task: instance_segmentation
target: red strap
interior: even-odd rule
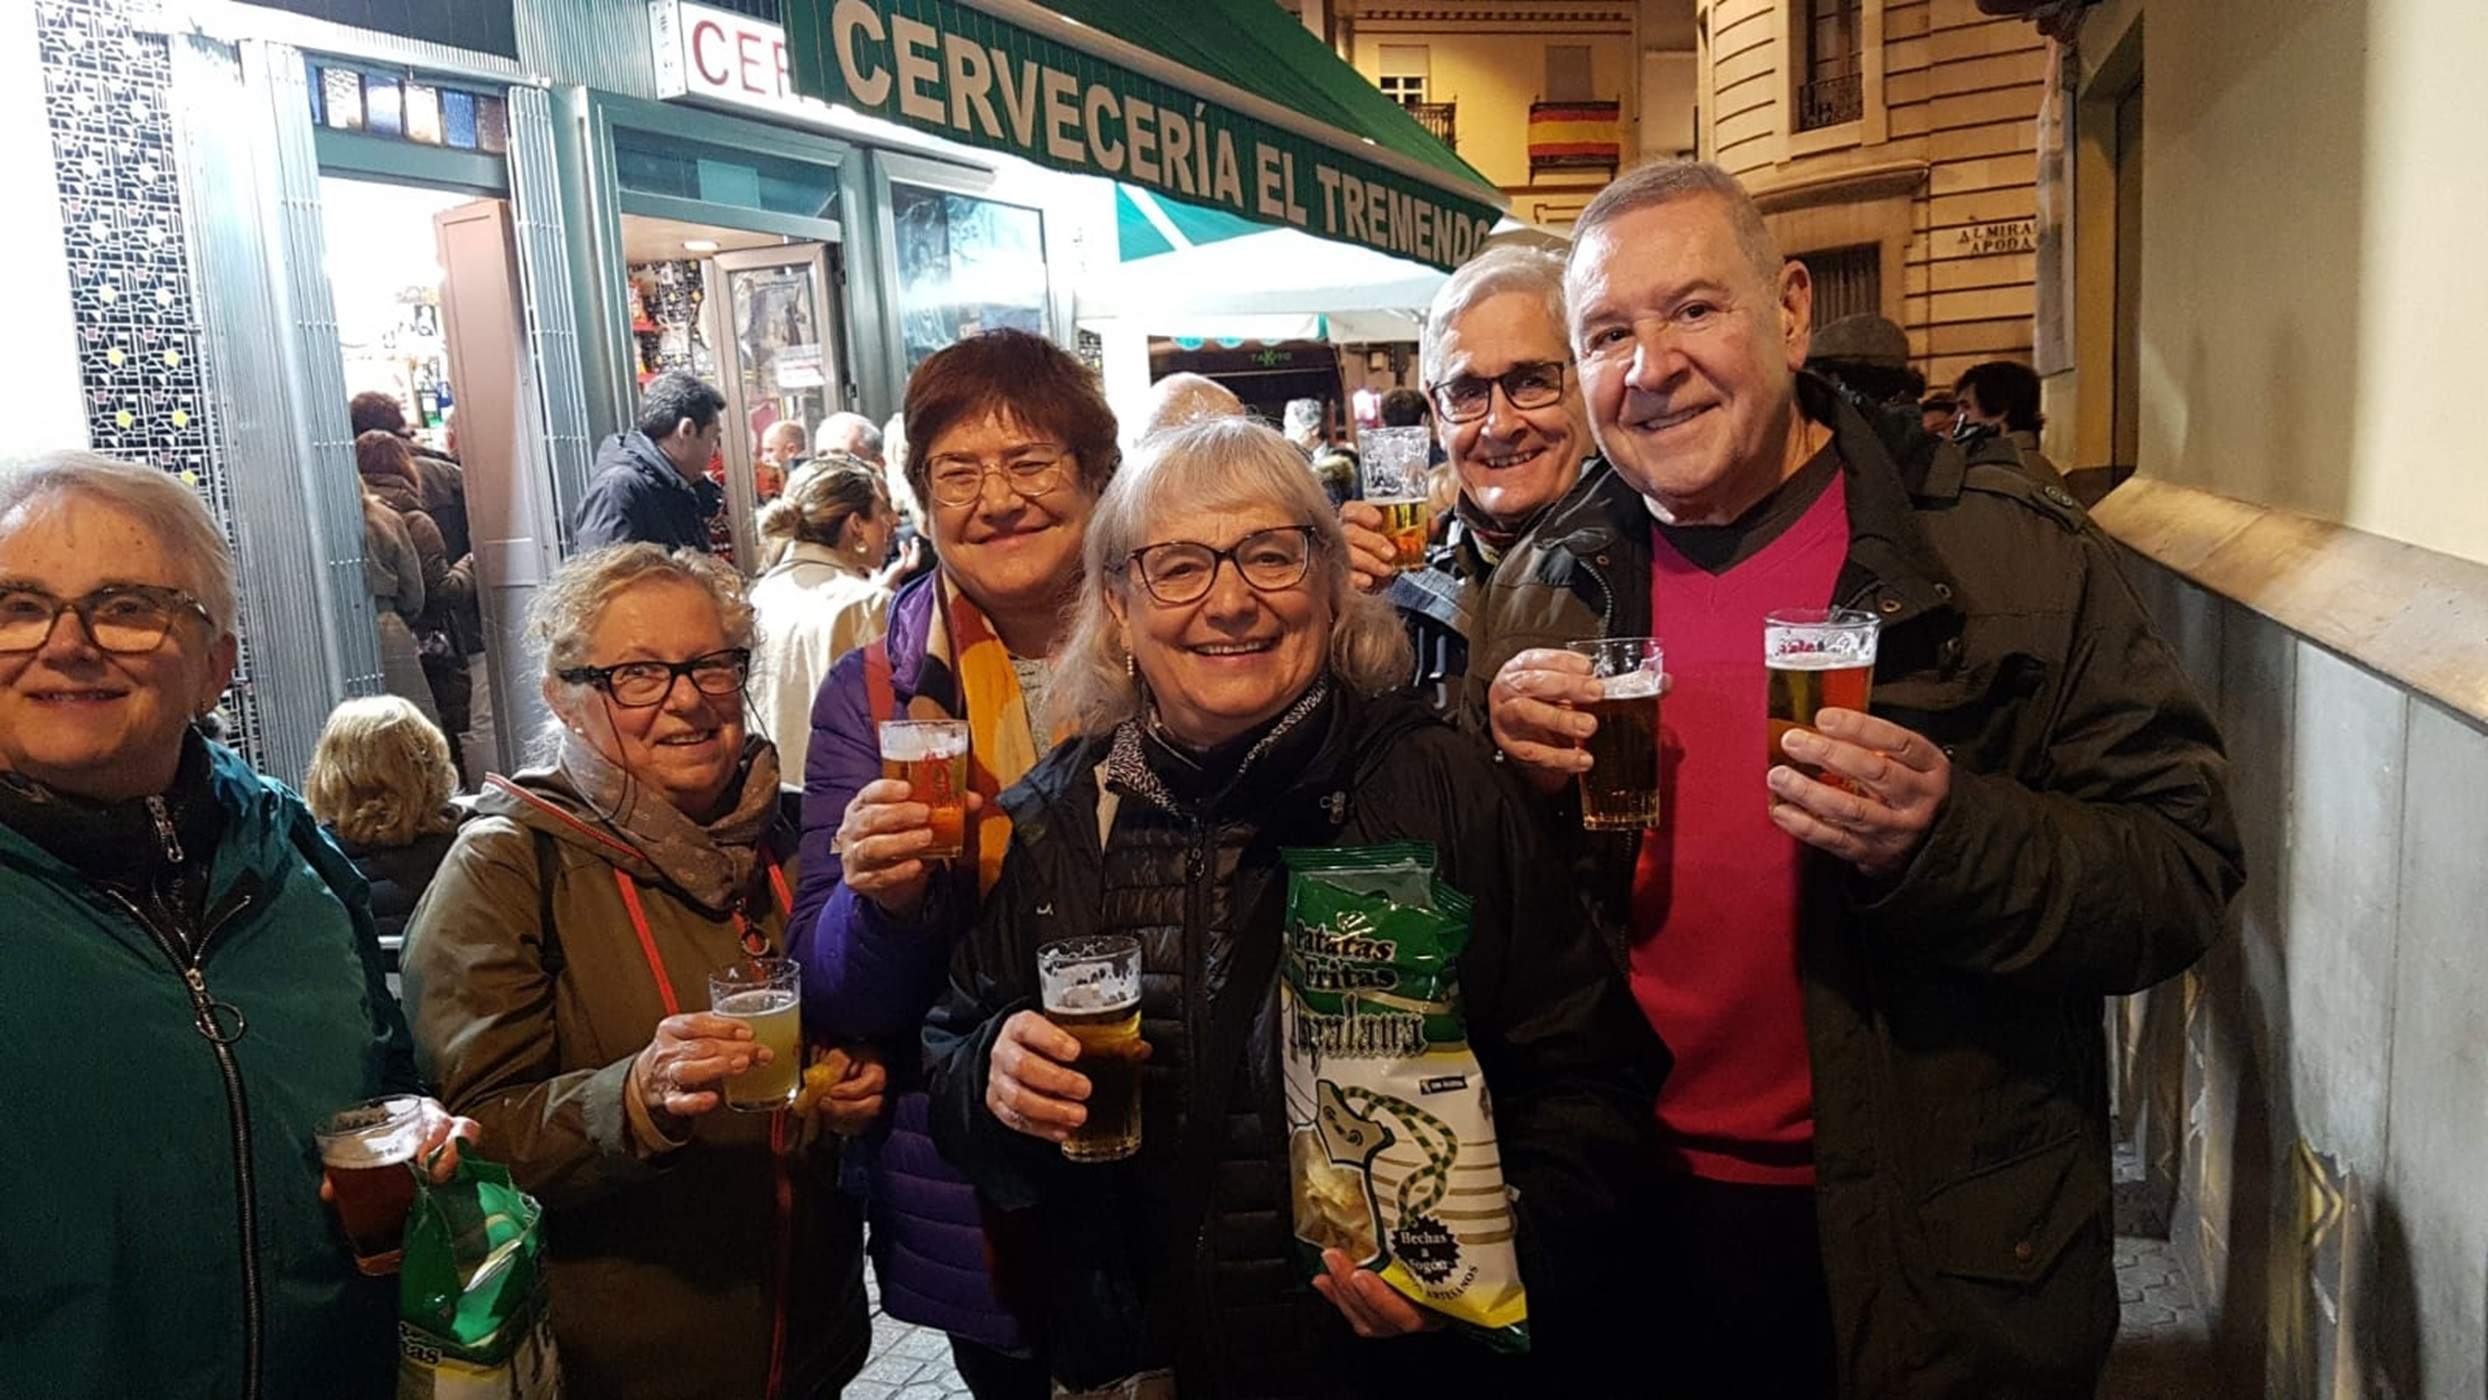
[[[636,885],[620,867],[613,867],[613,874],[640,945],[653,977],[666,1015],[678,1015],[680,1010],[674,989],[658,952]]]
[[[885,638],[869,645],[865,650],[864,675],[871,717],[877,723],[896,718],[897,710],[893,681],[893,670]]]

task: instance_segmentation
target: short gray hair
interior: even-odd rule
[[[1576,266],[1583,238],[1604,224],[1641,209],[1699,196],[1714,197],[1724,202],[1740,247],[1756,271],[1767,281],[1776,281],[1784,261],[1774,238],[1752,196],[1734,175],[1715,163],[1696,161],[1662,161],[1637,166],[1615,179],[1592,200],[1572,225],[1573,251],[1567,267]]]
[[[70,493],[110,504],[139,519],[184,568],[191,589],[219,635],[232,635],[237,627],[238,589],[234,560],[227,538],[195,488],[170,472],[88,451],[55,451],[0,468],[0,521],[39,498]]]
[[[585,664],[588,639],[611,600],[627,589],[651,580],[687,583],[707,591],[716,604],[729,646],[751,648],[757,639],[754,612],[746,597],[743,580],[734,569],[706,553],[639,542],[601,548],[565,561],[537,591],[529,612],[528,637],[542,657],[544,678],[554,681],[561,671]]]
[[[1391,606],[1353,586],[1346,538],[1327,497],[1293,445],[1266,426],[1241,418],[1212,418],[1153,434],[1116,475],[1093,510],[1086,532],[1084,581],[1047,701],[1049,712],[1067,718],[1085,735],[1102,735],[1139,712],[1141,695],[1106,597],[1111,588],[1129,605],[1134,599],[1125,560],[1148,541],[1148,530],[1161,511],[1174,502],[1216,510],[1268,506],[1315,531],[1314,561],[1305,584],[1328,590],[1334,615],[1328,653],[1332,677],[1359,693],[1377,693],[1407,683],[1413,669],[1409,643]]]
[[[1322,401],[1311,398],[1290,399],[1284,405],[1282,422],[1285,435],[1292,440],[1307,434],[1318,434],[1323,427],[1324,415]]]
[[[1155,384],[1139,436],[1143,437],[1205,418],[1242,415],[1244,411],[1241,401],[1233,391],[1207,376],[1190,372],[1178,372],[1161,379]]]
[[[1452,323],[1484,300],[1506,293],[1523,293],[1539,297],[1560,338],[1568,336],[1563,260],[1549,251],[1515,245],[1505,245],[1489,249],[1460,267],[1439,289],[1427,311],[1419,342],[1419,378],[1429,388],[1440,382],[1444,358],[1443,339]]]

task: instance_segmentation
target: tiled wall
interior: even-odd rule
[[[217,460],[207,416],[211,409],[200,362],[200,332],[192,290],[167,93],[172,70],[165,40],[131,30],[127,6],[108,0],[38,0],[33,11],[53,145],[90,437],[94,450],[176,471],[198,489],[231,539],[233,515],[224,464]],[[257,758],[261,725],[250,682],[250,648],[245,637],[241,667],[224,705],[237,747]]]
[[[2162,1162],[2175,1169],[2174,1235],[2203,1295],[2219,1309],[2224,1370],[2240,1396],[2479,1396],[2488,1385],[2488,894],[2488,729],[2136,556],[2128,569],[2222,721],[2251,872],[2228,938],[2194,973],[2154,991],[2125,1024],[2182,1025],[2182,1035],[2128,1035],[2127,1116],[2147,1143],[2183,1143]]]

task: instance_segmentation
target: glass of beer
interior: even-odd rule
[[[416,1192],[415,1161],[424,1136],[422,1099],[408,1094],[375,1098],[332,1113],[314,1133],[338,1213],[354,1253],[358,1271],[381,1277],[399,1271],[405,1225]]]
[[[1091,1081],[1087,1117],[1061,1147],[1065,1157],[1078,1163],[1120,1160],[1137,1153],[1141,1142],[1140,946],[1136,938],[1093,934],[1047,944],[1037,951],[1043,1013],[1078,1040],[1081,1049],[1073,1068]]]
[[[1879,619],[1869,612],[1843,609],[1801,609],[1771,612],[1764,620],[1764,648],[1768,679],[1769,763],[1791,767],[1813,779],[1824,780],[1821,769],[1790,759],[1782,744],[1790,729],[1813,729],[1818,710],[1829,707],[1866,711],[1877,650]]]
[[[1568,649],[1588,657],[1601,684],[1602,697],[1587,710],[1597,721],[1597,731],[1585,742],[1593,766],[1578,779],[1583,826],[1590,830],[1634,830],[1658,826],[1660,818],[1659,755],[1659,709],[1663,683],[1663,650],[1657,638],[1621,637],[1571,643]]]
[[[912,800],[929,806],[932,842],[921,854],[925,860],[955,859],[963,853],[968,782],[969,727],[964,720],[893,720],[880,723],[879,738],[884,778],[908,782]]]
[[[753,1032],[753,1043],[771,1050],[771,1058],[727,1079],[722,1089],[727,1107],[746,1112],[771,1112],[791,1106],[799,1095],[803,1066],[803,1044],[800,1020],[800,967],[794,960],[781,958],[750,958],[708,975],[711,1013],[745,1022]]]
[[[1429,499],[1430,429],[1413,426],[1369,429],[1359,433],[1361,496],[1383,515],[1383,532],[1393,541],[1395,562],[1403,569],[1422,567],[1430,534],[1431,510]]]

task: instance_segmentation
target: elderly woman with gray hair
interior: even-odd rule
[[[795,834],[780,818],[776,751],[746,731],[744,690],[756,637],[740,578],[711,557],[640,542],[573,558],[539,590],[531,630],[544,655],[543,694],[559,723],[549,764],[489,782],[409,925],[404,955],[405,998],[421,1064],[448,1101],[484,1124],[499,1157],[547,1209],[554,1328],[569,1389],[596,1397],[831,1396],[862,1367],[869,1338],[860,1271],[860,1221],[835,1186],[836,1150],[819,1132],[858,1130],[880,1111],[880,1066],[832,1054],[818,1111],[726,1112],[733,1078],[776,1062],[748,1021],[715,1014],[710,975],[785,956]]]
[[[1491,1080],[1503,1164],[1519,1196],[1522,1260],[1541,1337],[1561,1353],[1568,1340],[1562,1253],[1589,1244],[1646,1150],[1656,1048],[1609,960],[1577,919],[1545,916],[1566,901],[1521,795],[1475,743],[1390,689],[1405,676],[1407,644],[1384,604],[1350,585],[1347,548],[1331,507],[1283,437],[1242,420],[1211,420],[1154,435],[1098,501],[1085,543],[1087,577],[1053,695],[1079,731],[1002,797],[1016,835],[979,924],[955,952],[950,988],[926,1028],[937,1142],[997,1207],[1038,1209],[1050,1364],[1064,1388],[1205,1396],[1366,1394],[1387,1382],[1417,1392],[1429,1375],[1450,1393],[1503,1393],[1489,1354],[1440,1336],[1377,1340],[1430,1330],[1414,1307],[1334,1250],[1311,1287],[1293,1265],[1275,978],[1286,884],[1279,848],[1432,842],[1442,877],[1477,900],[1475,927],[1460,976],[1473,1042]],[[1078,1042],[1036,1011],[1036,947],[1066,931],[1137,935],[1142,951],[1143,1144],[1138,1156],[1111,1165],[1073,1164],[1057,1148],[1087,1116]]]
[[[22,1129],[0,1142],[0,1196],[12,1202],[0,1244],[0,1389],[23,1395],[385,1396],[393,1392],[397,1283],[364,1274],[330,1206],[315,1134],[329,1114],[381,1095],[418,1092],[408,1031],[386,989],[363,880],[292,793],[198,731],[231,679],[237,653],[235,568],[220,529],[195,490],[157,468],[73,452],[0,469],[0,926],[0,1079],[17,1086]],[[427,1148],[474,1131],[423,1100]]]
[[[1426,317],[1419,349],[1419,371],[1434,413],[1435,433],[1459,486],[1452,520],[1419,569],[1399,571],[1378,509],[1361,501],[1349,501],[1341,510],[1359,586],[1380,592],[1399,610],[1415,650],[1414,685],[1439,712],[1450,715],[1462,694],[1474,611],[1497,562],[1583,477],[1593,449],[1567,337],[1562,259],[1540,249],[1492,248],[1462,267],[1439,289]]]

